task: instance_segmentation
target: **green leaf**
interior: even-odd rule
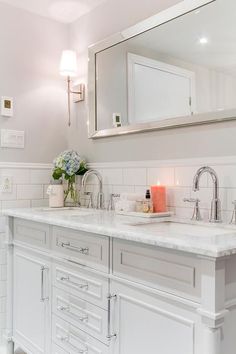
[[[63,172],[61,169],[58,168],[54,170],[52,175],[53,179],[57,180],[61,178],[62,178]]]

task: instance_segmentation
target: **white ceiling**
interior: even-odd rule
[[[0,0],[2,2],[34,13],[42,16],[51,18],[60,22],[69,23],[73,22],[80,17],[85,14],[89,12],[107,0]]]

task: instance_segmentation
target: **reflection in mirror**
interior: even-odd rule
[[[217,0],[209,4],[166,23],[97,53],[96,58],[96,127],[98,131],[107,129],[161,121],[172,118],[192,116],[197,118],[202,114],[236,109],[236,23],[235,19],[236,7],[236,0]]]

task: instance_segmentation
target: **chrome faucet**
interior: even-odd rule
[[[210,167],[206,166],[200,168],[199,169],[194,177],[193,184],[193,190],[194,192],[199,191],[199,187],[200,177],[205,173],[209,173],[212,179],[213,183],[213,198],[211,204],[211,212],[210,219],[209,221],[213,223],[218,223],[222,221],[221,216],[221,202],[219,198],[219,182],[218,177],[215,171],[215,170]]]
[[[97,203],[96,208],[99,209],[104,209],[104,198],[103,187],[103,183],[101,174],[96,170],[92,170],[87,171],[84,175],[82,179],[82,187],[84,190],[85,192],[85,188],[87,183],[88,176],[89,177],[93,175],[97,177],[99,184],[99,190],[97,198]]]

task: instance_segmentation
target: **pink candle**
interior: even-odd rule
[[[166,207],[166,186],[156,185],[155,186],[151,186],[151,192],[153,205],[153,209],[155,213],[160,212],[166,212],[167,208]]]

